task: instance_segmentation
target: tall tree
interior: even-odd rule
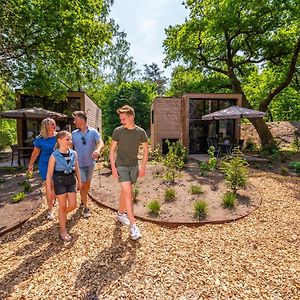
[[[1,72],[9,75],[13,78],[22,81],[27,74],[37,69],[36,63],[39,62],[47,69],[63,69],[74,73],[77,81],[80,83],[81,71],[96,65],[96,54],[104,45],[110,41],[112,35],[111,30],[111,25],[105,21],[104,15],[108,13],[109,7],[113,1],[109,0],[93,0],[89,1],[81,0],[76,1],[66,0],[65,1],[31,0],[26,1],[20,0],[7,0],[2,3],[0,13],[0,68]]]
[[[152,64],[148,65],[149,64],[144,64],[145,69],[144,70],[144,74],[143,78],[144,80],[152,82],[156,87],[157,94],[160,95],[164,94],[165,90],[165,85],[167,82],[167,78],[162,74],[165,73],[161,70],[157,64],[153,62]]]
[[[280,73],[280,78],[269,78],[270,83],[274,83],[260,101],[259,110],[266,111],[275,97],[291,83],[297,65],[300,48],[300,2],[296,0],[263,0],[259,1],[255,0],[246,1],[242,0],[204,0],[200,1],[189,0],[184,3],[190,10],[190,17],[183,25],[170,26],[166,31],[167,37],[164,42],[166,57],[165,61],[166,65],[176,61],[182,61],[191,67],[198,68],[206,74],[219,73],[224,75],[229,79],[233,93],[241,93],[243,97],[243,107],[252,107],[243,88],[243,81],[253,69],[253,65],[262,70],[266,67],[278,66],[285,71]],[[252,119],[251,121],[257,130],[263,145],[273,143],[272,135],[263,119]]]

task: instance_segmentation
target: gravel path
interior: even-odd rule
[[[44,221],[44,208],[21,228],[2,237],[0,247],[0,299],[38,300],[85,299],[180,299],[300,299],[300,224],[300,178],[290,178],[272,174],[255,172],[249,181],[261,190],[263,202],[260,208],[244,219],[237,222],[223,225],[207,225],[197,228],[182,227],[175,229],[161,228],[155,225],[139,222],[143,237],[139,243],[129,240],[126,228],[116,225],[112,212],[92,204],[93,216],[87,220],[80,218],[79,211],[72,215],[69,222],[73,241],[65,244],[58,240],[57,223]]]

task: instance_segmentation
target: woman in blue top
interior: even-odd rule
[[[47,191],[50,198],[52,180],[54,184],[54,190],[59,203],[58,217],[60,229],[60,236],[63,241],[70,241],[71,237],[68,233],[66,228],[67,214],[77,208],[76,201],[76,191],[80,189],[81,183],[77,156],[76,152],[70,148],[71,144],[71,134],[66,131],[60,131],[56,136],[57,143],[55,147],[57,149],[50,155],[46,180]],[[76,185],[76,178],[77,180],[77,188]]]
[[[56,140],[55,136],[56,124],[54,120],[50,118],[42,119],[40,133],[37,137],[34,142],[34,147],[28,166],[28,172],[32,173],[33,169],[33,165],[37,158],[39,157],[38,161],[38,165],[39,173],[41,177],[44,182],[44,184],[46,191],[46,196],[48,208],[47,219],[52,220],[53,218],[53,213],[52,211],[53,207],[53,203],[55,199],[55,192],[47,193],[46,184],[45,185],[47,171],[48,167],[48,163],[50,156],[54,150]]]

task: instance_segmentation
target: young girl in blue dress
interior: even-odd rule
[[[56,142],[55,151],[51,154],[48,165],[46,180],[47,192],[51,194],[51,185],[53,179],[54,190],[59,203],[58,216],[60,231],[60,237],[65,241],[70,241],[71,237],[68,233],[66,228],[67,214],[77,208],[76,191],[80,189],[81,185],[80,175],[79,171],[77,155],[75,151],[71,149],[71,134],[66,131],[61,131],[56,134]],[[77,181],[77,187],[76,184],[76,179]]]
[[[37,137],[34,142],[34,148],[29,161],[28,168],[28,172],[33,172],[33,165],[38,157],[38,167],[39,173],[44,183],[45,189],[47,188],[45,183],[46,179],[46,175],[48,167],[48,163],[50,156],[54,150],[54,148],[56,141],[55,135],[56,125],[55,121],[51,118],[46,118],[42,120],[40,133]],[[46,196],[48,208],[47,219],[52,220],[53,218],[53,214],[52,210],[53,208],[53,204],[55,200],[55,196],[53,192],[48,194],[46,190]]]

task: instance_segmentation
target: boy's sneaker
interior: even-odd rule
[[[116,219],[124,225],[127,226],[131,225],[130,224],[130,222],[126,213],[125,212],[121,214],[120,215],[118,211],[116,214]]]
[[[46,216],[47,220],[53,220],[54,219],[54,215],[52,211],[50,212],[49,210],[47,213],[47,218]]]
[[[89,208],[84,208],[83,213],[83,218],[89,218],[91,216],[91,212]]]
[[[135,224],[131,226],[130,229],[130,236],[132,240],[137,240],[141,238],[142,236],[140,232],[138,227]]]

